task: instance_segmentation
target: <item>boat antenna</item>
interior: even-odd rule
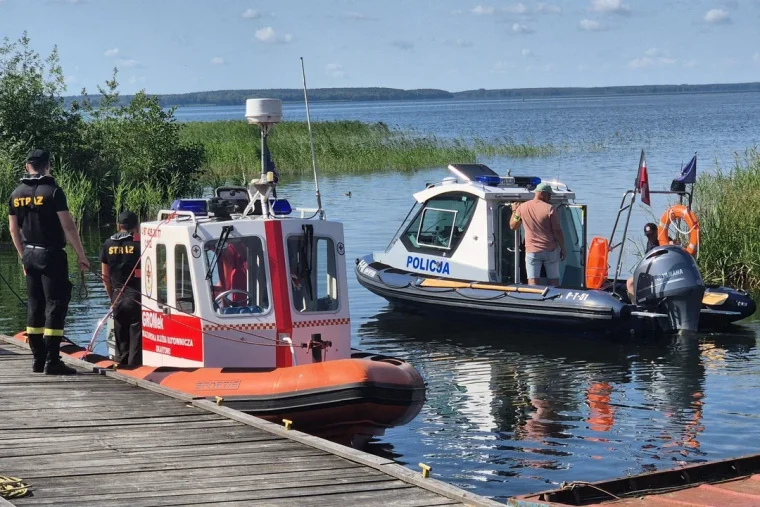
[[[322,220],[324,218],[324,212],[322,209],[321,196],[319,188],[315,153],[310,118],[310,112],[309,108],[305,72],[304,61],[303,57],[300,57],[301,62],[303,83],[304,95],[307,120],[307,124],[309,135],[311,153],[312,163],[314,175],[317,204],[317,212]]]

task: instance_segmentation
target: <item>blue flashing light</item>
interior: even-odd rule
[[[530,177],[529,181],[531,185],[535,187],[539,185],[541,182],[541,181],[540,177]]]
[[[171,209],[177,211],[188,211],[197,216],[208,216],[208,202],[204,199],[177,199],[171,204]]]
[[[285,199],[278,199],[276,200],[270,199],[270,206],[273,214],[278,215],[288,215],[292,212],[292,208],[289,202]]]
[[[498,186],[501,182],[501,178],[497,175],[480,175],[475,177],[475,181],[479,182],[487,186]]]

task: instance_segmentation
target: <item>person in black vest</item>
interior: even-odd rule
[[[103,279],[107,293],[113,304],[113,313],[116,353],[115,361],[121,365],[142,365],[141,334],[141,319],[142,315],[141,298],[141,284],[140,265],[141,251],[137,216],[132,211],[124,211],[118,217],[119,231],[105,242],[100,255]]]
[[[15,247],[22,261],[26,277],[28,298],[27,331],[28,342],[34,357],[33,372],[52,374],[73,374],[77,371],[65,365],[59,356],[65,320],[71,295],[72,285],[68,278],[68,263],[65,248],[67,239],[76,252],[79,269],[83,271],[90,268],[75,223],[68,209],[66,196],[50,173],[50,154],[47,150],[35,149],[28,153],[26,166],[27,174],[21,179],[21,183],[12,193],[9,202],[9,229]]]

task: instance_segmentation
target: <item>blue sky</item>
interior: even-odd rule
[[[0,36],[16,39],[27,29],[35,48],[45,55],[57,43],[71,94],[85,87],[91,92],[118,66],[123,94],[145,88],[149,93],[176,93],[205,90],[251,88],[298,88],[301,84],[299,56],[304,56],[309,87],[384,86],[403,88],[440,88],[453,91],[477,88],[702,83],[760,81],[760,0],[560,0],[511,2],[447,0],[387,0],[368,2],[340,0],[281,0],[273,3],[251,0],[0,0]]]

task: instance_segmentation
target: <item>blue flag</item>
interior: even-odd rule
[[[688,164],[682,168],[680,176],[675,180],[682,183],[687,184],[693,184],[696,182],[697,162],[697,156],[696,153]]]

